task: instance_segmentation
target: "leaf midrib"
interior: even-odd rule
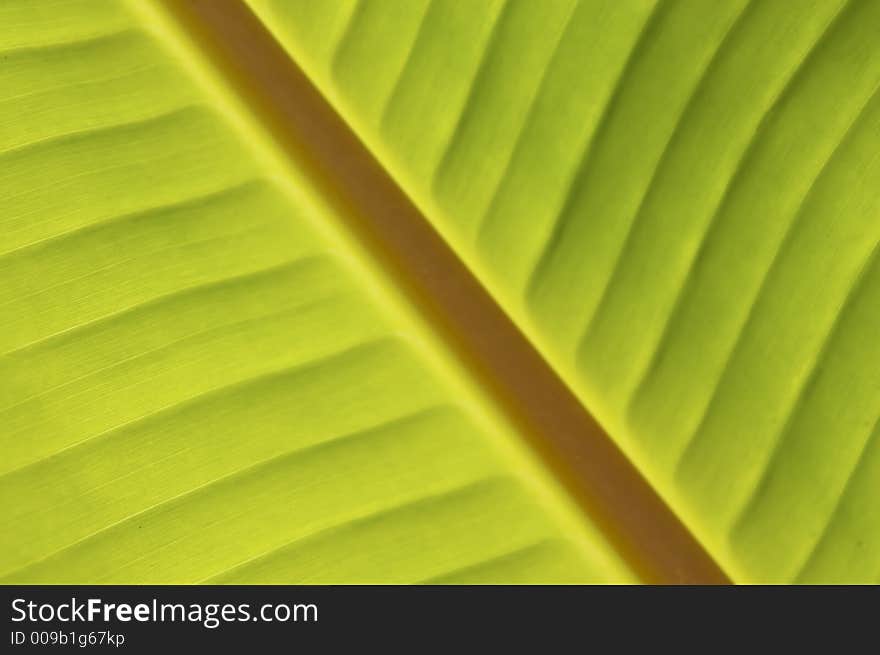
[[[591,520],[596,523],[645,582],[726,583],[728,578],[609,437],[561,379],[430,224],[427,219],[251,11],[238,0],[223,2],[163,0],[163,5],[182,26],[255,119],[314,185],[326,203],[341,210],[334,213],[378,266],[414,306],[450,352],[459,359]]]

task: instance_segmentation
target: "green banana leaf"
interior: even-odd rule
[[[350,233],[346,212],[303,160],[292,160],[225,72],[167,3],[107,0],[10,0],[0,8],[0,583],[184,583],[637,582],[645,577],[600,515],[577,503],[559,474],[539,456],[492,392],[363,242]],[[247,0],[253,12],[313,82],[724,571],[736,582],[879,582],[880,568],[880,8],[875,0],[725,0],[714,4],[700,0]]]
[[[78,583],[536,581],[618,582],[634,580],[629,568],[523,448],[518,437],[350,242],[337,233],[327,207],[278,157],[161,10],[145,3],[83,2],[13,2],[0,5],[0,186],[3,198],[0,235],[0,505],[2,512],[0,579],[5,583]]]
[[[319,3],[249,0],[256,11],[478,275],[731,577],[742,582],[877,582],[880,578],[880,308],[880,3],[870,0],[751,0],[503,1],[402,0]]]

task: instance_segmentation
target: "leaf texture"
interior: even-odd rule
[[[5,583],[380,582],[625,582],[635,576],[601,534],[583,520],[557,485],[521,446],[519,437],[352,242],[341,236],[327,206],[296,170],[289,170],[166,15],[146,3],[13,0],[0,6],[0,431],[1,580]],[[332,3],[299,6],[330,30],[345,16]],[[342,42],[363,50],[355,29]],[[406,7],[417,22],[418,3]]]
[[[338,0],[320,3],[248,0],[256,12],[499,300],[732,577],[743,582],[880,582],[880,316],[880,3],[869,0],[815,0],[793,3],[760,0],[576,1]]]

